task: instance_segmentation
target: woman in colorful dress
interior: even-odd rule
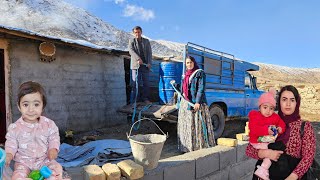
[[[215,142],[213,128],[205,94],[205,88],[206,76],[203,70],[199,68],[193,56],[187,56],[185,64],[186,64],[186,70],[182,86],[182,97],[180,101],[180,105],[178,117],[177,131],[178,141],[178,149],[182,152],[188,152],[196,150],[215,146]]]
[[[312,164],[315,154],[316,148],[316,144],[314,131],[312,126],[310,122],[303,122],[300,116],[299,110],[300,106],[301,98],[298,91],[293,85],[288,85],[283,87],[280,91],[278,100],[279,108],[279,115],[286,125],[286,131],[277,138],[275,142],[281,142],[286,146],[284,151],[279,150],[265,149],[256,149],[249,143],[246,150],[246,154],[250,157],[261,160],[261,159],[268,158],[278,163],[279,158],[283,158],[285,156],[290,156],[288,164],[291,166],[288,174],[284,175],[285,177],[278,177],[283,175],[278,172],[280,170],[277,168],[273,168],[274,162],[269,169],[269,176],[271,180],[278,179],[292,180],[303,179],[307,178],[304,176]],[[259,179],[254,174],[252,179]],[[297,159],[294,161],[292,160]]]

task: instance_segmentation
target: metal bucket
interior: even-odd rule
[[[150,170],[155,168],[159,165],[158,164],[164,143],[167,139],[167,135],[163,132],[155,122],[149,119],[140,119],[133,124],[130,130],[128,137],[131,147],[133,156],[135,162],[143,166],[145,169]],[[140,134],[131,136],[131,133],[132,129],[136,123],[141,121],[143,120],[148,120],[154,123],[162,133],[164,135],[156,134],[146,134],[144,135]]]

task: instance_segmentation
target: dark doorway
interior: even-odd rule
[[[0,49],[0,143],[4,143],[5,142],[6,126],[6,118],[5,93],[5,80],[4,63],[4,49]]]
[[[130,102],[130,96],[131,92],[130,79],[131,78],[130,73],[130,59],[124,58],[124,65],[125,75],[126,91],[126,96],[127,104],[131,103]]]
[[[156,60],[153,60],[152,62],[152,66],[151,70],[149,74],[150,91],[150,95],[149,100],[152,102],[159,102],[159,71],[160,61]],[[124,64],[125,76],[126,88],[127,104],[129,104],[130,103],[131,87],[130,83],[131,79],[130,59],[124,58]]]

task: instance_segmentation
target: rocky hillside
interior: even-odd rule
[[[121,30],[80,8],[76,7],[61,0],[0,0],[0,25],[11,27],[24,29],[39,33],[43,35],[76,40],[81,40],[112,49],[127,50],[128,40],[133,37],[132,33]],[[150,41],[154,55],[161,56],[179,56],[180,58],[184,44],[165,41],[159,41],[150,39]]]
[[[253,75],[257,77],[258,88],[260,89],[267,90],[271,87],[275,87],[278,91],[282,86],[290,84],[295,86],[298,90],[301,95],[302,99],[301,104],[301,112],[302,118],[307,120],[314,121],[320,121],[319,111],[320,109],[320,68],[306,69],[308,68],[291,68],[282,66],[274,65],[259,63],[254,63],[260,66],[260,70],[256,72],[252,72]]]

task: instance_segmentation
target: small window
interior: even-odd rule
[[[205,63],[204,70],[205,72],[209,74],[215,75],[219,75],[220,77],[221,73],[221,61],[219,60],[217,60],[205,57],[204,60],[204,65]]]
[[[245,88],[251,89],[252,85],[250,76],[247,72],[245,78]]]

